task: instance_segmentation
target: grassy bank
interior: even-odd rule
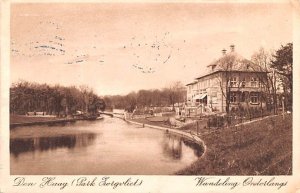
[[[10,115],[10,124],[26,123],[37,122],[43,122],[50,121],[59,120],[62,118],[50,117],[31,117],[23,115]]]
[[[263,120],[252,123],[239,126],[214,130],[207,134],[201,136],[207,147],[207,151],[205,155],[188,167],[178,172],[177,174],[188,175],[290,175],[292,172],[292,115],[286,115],[285,118],[281,116],[267,118]]]
[[[41,117],[37,116],[33,116],[15,115],[10,115],[10,127],[11,129],[16,127],[23,126],[41,125],[45,125],[45,124],[49,125],[58,124],[64,124],[70,122],[74,122],[78,119],[68,118],[61,118],[46,116]]]

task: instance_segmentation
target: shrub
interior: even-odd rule
[[[217,128],[222,127],[225,125],[225,120],[223,116],[218,116],[217,115],[209,117],[208,121],[207,122],[207,127],[219,127]]]

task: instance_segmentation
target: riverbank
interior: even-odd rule
[[[12,128],[20,126],[24,126],[39,125],[48,124],[65,123],[70,122],[74,122],[78,119],[70,118],[59,118],[51,116],[34,116],[16,115],[10,115],[10,128]]]
[[[190,166],[176,173],[182,175],[292,175],[292,113],[284,117],[280,115],[266,118],[262,120],[258,120],[247,124],[214,130],[201,136],[207,147],[207,153]]]
[[[183,134],[185,136],[189,138],[199,139],[198,141],[205,146],[205,153],[196,162],[182,170],[179,171],[175,174],[184,175],[292,175],[292,113],[284,117],[280,115],[276,116],[267,117],[261,120],[257,120],[247,123],[225,128],[215,129],[210,129],[203,127],[199,127],[199,135],[196,135],[195,131],[198,130],[194,127],[184,128],[171,128],[162,122],[152,122],[146,119],[135,119],[129,121],[132,123],[154,128],[159,128],[163,130],[169,130],[175,133]]]

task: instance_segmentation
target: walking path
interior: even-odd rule
[[[237,124],[234,126],[239,126],[248,124],[259,121],[272,117],[280,116],[278,115],[270,115],[268,116],[264,116],[266,117],[256,119],[249,121]]]

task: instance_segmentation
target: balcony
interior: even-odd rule
[[[260,87],[230,87],[230,91],[240,91],[244,92],[242,91],[257,92],[264,91],[264,88]]]

